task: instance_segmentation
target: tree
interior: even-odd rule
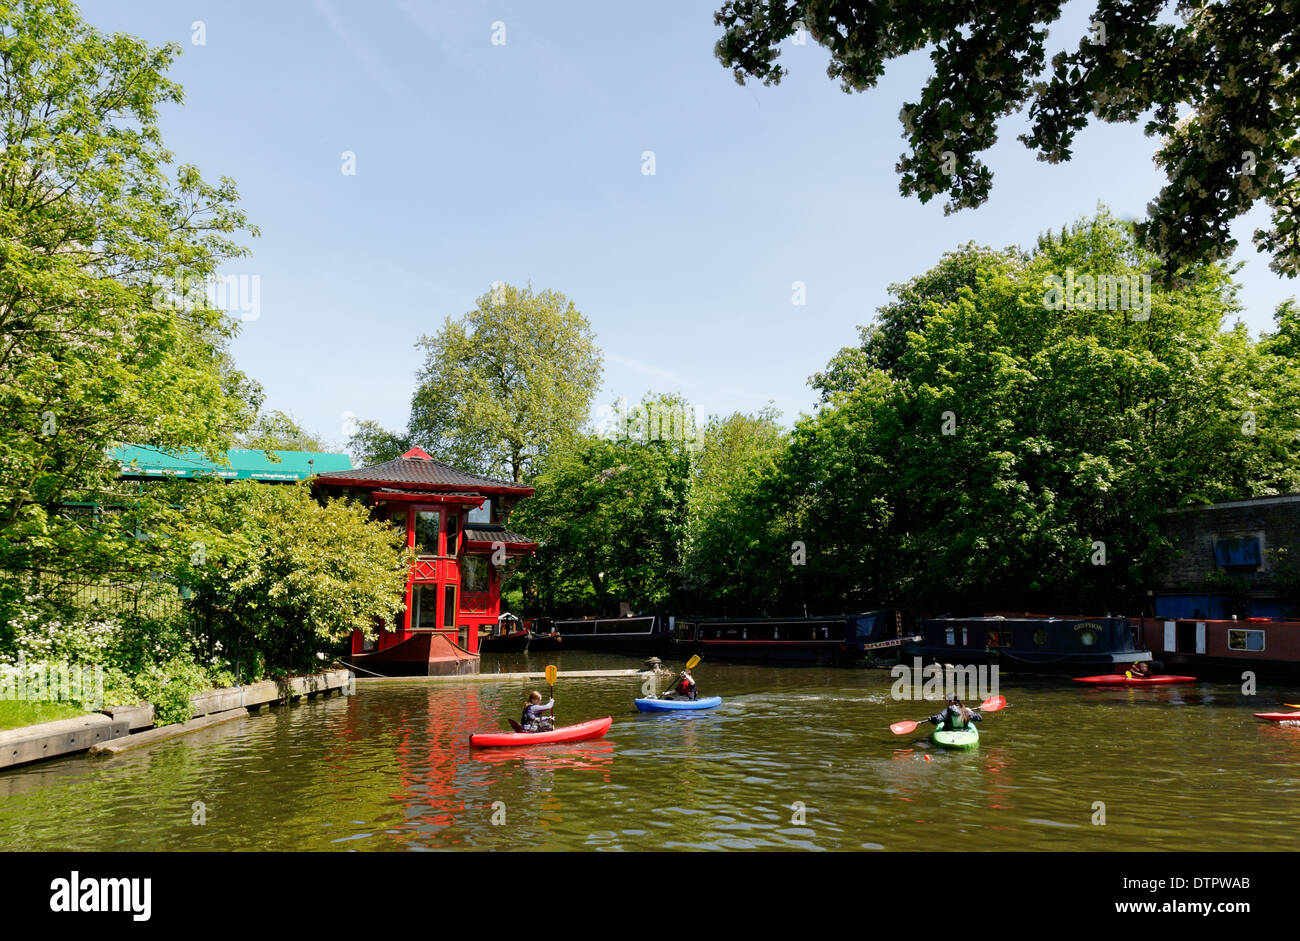
[[[810,383],[822,393],[822,402],[831,400],[837,392],[849,391],[868,379],[873,369],[897,374],[900,360],[908,347],[908,333],[923,331],[930,310],[956,301],[962,288],[974,289],[981,273],[1004,270],[1023,264],[1026,258],[1014,249],[996,250],[969,243],[955,251],[945,253],[935,267],[903,284],[890,284],[889,291],[896,299],[878,308],[876,322],[868,326],[858,326],[862,341],[859,347],[845,347],[833,358],[825,371],[815,374]]]
[[[333,448],[318,436],[303,429],[291,415],[276,410],[260,414],[248,431],[239,437],[239,446],[248,449],[267,451],[292,451],[329,452]]]
[[[683,576],[683,594],[694,613],[726,612],[731,604],[739,610],[763,605],[767,600],[750,590],[753,586],[771,583],[770,566],[778,565],[780,553],[769,550],[775,540],[770,537],[772,523],[779,515],[759,509],[769,507],[767,495],[755,492],[761,480],[785,449],[785,435],[779,424],[779,412],[770,405],[755,415],[735,413],[724,419],[712,418],[703,431],[702,444],[695,458],[690,492],[688,529]]]
[[[814,584],[823,603],[908,606],[920,612],[1123,608],[1165,550],[1156,521],[1165,507],[1300,490],[1300,374],[1285,347],[1294,313],[1285,305],[1276,334],[1253,342],[1243,326],[1223,327],[1235,310],[1229,273],[1221,264],[1183,270],[1177,289],[1142,283],[1153,259],[1138,247],[1131,227],[1103,213],[1040,242],[1022,265],[988,267],[950,300],[942,278],[932,279],[934,298],[919,330],[912,330],[892,372],[876,368],[794,429],[789,446],[751,488],[738,533],[758,533],[771,568],[751,591],[791,606]],[[806,565],[780,564],[794,539],[806,544]]]
[[[573,439],[586,421],[592,399],[601,382],[603,360],[587,321],[572,302],[558,292],[501,285],[477,299],[475,307],[458,321],[448,317],[438,335],[421,337],[417,344],[427,355],[412,402],[409,437],[433,455],[461,468],[520,481],[558,444]]]
[[[246,665],[255,659],[281,671],[320,668],[315,654],[332,649],[359,630],[371,638],[378,622],[391,622],[403,608],[410,562],[400,532],[371,519],[367,508],[343,499],[317,503],[306,484],[269,485],[248,481],[201,481],[192,483],[186,511],[169,534],[176,580],[193,591],[192,608],[229,657],[239,651]]]
[[[227,346],[238,324],[207,303],[203,284],[225,260],[247,253],[228,236],[241,230],[257,234],[238,209],[234,182],[206,183],[193,166],[180,166],[169,180],[170,155],[162,146],[157,110],[182,100],[181,88],[164,76],[180,46],[153,48],[131,35],[102,33],[87,26],[67,0],[35,0],[0,7],[0,120],[5,146],[0,158],[0,415],[0,571],[77,565],[81,575],[123,566],[142,541],[122,537],[117,528],[86,524],[59,509],[70,498],[126,503],[106,452],[113,444],[132,443],[220,452],[256,413],[261,391],[231,365]],[[150,496],[132,495],[137,512]]]
[[[1076,50],[1055,54],[1047,81],[1036,80],[1046,69],[1046,27],[1060,17],[1062,0],[1035,0],[1025,3],[832,3],[821,0],[725,0],[714,19],[725,30],[714,51],[740,84],[750,77],[775,85],[785,76],[778,45],[804,31],[831,53],[828,75],[848,93],[874,88],[889,60],[926,48],[935,67],[917,102],[906,103],[899,115],[911,150],[899,160],[900,191],[926,202],[941,192],[948,194],[947,212],[983,204],[991,190],[992,172],[978,157],[997,141],[997,121],[1028,106],[1032,129],[1019,139],[1049,163],[1069,160],[1075,135],[1094,117],[1107,122],[1144,122],[1147,135],[1160,137],[1156,156],[1169,181],[1149,206],[1149,219],[1138,228],[1144,245],[1158,255],[1170,275],[1185,265],[1228,258],[1235,246],[1229,224],[1261,200],[1269,207],[1272,224],[1253,233],[1256,247],[1272,255],[1272,270],[1293,278],[1300,270],[1300,74],[1297,70],[1297,29],[1300,7],[1294,0],[1262,4],[1228,0],[1176,4],[1182,22],[1161,21],[1167,4],[1159,0],[1099,0]]]
[[[680,438],[582,435],[565,448],[552,451],[532,483],[537,492],[514,511],[510,525],[540,541],[538,552],[520,564],[519,575],[524,593],[547,615],[618,614],[618,603],[624,601],[639,611],[657,611],[672,600],[680,579],[687,520],[692,461],[690,442]],[[646,397],[644,404],[659,412],[680,412],[684,405],[677,396]]]
[[[412,445],[409,436],[390,431],[372,420],[362,420],[357,423],[356,430],[349,439],[347,449],[354,459],[361,465],[369,465],[387,462],[399,457],[410,449]]]

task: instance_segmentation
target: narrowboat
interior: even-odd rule
[[[672,630],[673,619],[650,615],[613,618],[564,620],[539,619],[534,625],[529,642],[529,651],[582,650],[647,655],[659,654],[665,650]]]
[[[505,613],[500,616],[496,625],[492,626],[490,630],[480,632],[479,649],[481,653],[519,653],[527,650],[530,637],[530,628],[513,614]]]
[[[863,662],[867,646],[882,646],[898,636],[900,625],[897,612],[881,610],[851,615],[780,618],[695,618],[678,620],[671,644],[684,655],[698,653],[707,660],[773,662],[822,665],[838,663]]]
[[[1199,676],[1217,675],[1240,680],[1243,671],[1250,670],[1263,677],[1294,677],[1300,674],[1300,621],[1293,619],[1252,617],[1243,620],[1194,618],[1190,619],[1142,618],[1142,635],[1145,643],[1170,671],[1188,673]]]
[[[1004,672],[1080,675],[1123,672],[1134,662],[1151,660],[1151,652],[1142,645],[1139,626],[1125,617],[1025,616],[988,615],[979,617],[923,619],[918,631],[922,640],[903,644],[904,655],[932,662],[962,665],[996,664]]]

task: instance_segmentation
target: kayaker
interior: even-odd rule
[[[949,731],[966,728],[972,722],[982,721],[982,716],[975,710],[970,709],[964,706],[956,694],[951,694],[948,699],[948,704],[944,710],[928,719],[931,723],[941,727],[941,731]]]
[[[1132,664],[1129,672],[1132,677],[1137,678],[1144,678],[1150,676],[1150,668],[1146,661],[1137,661]]]
[[[532,691],[529,695],[529,702],[523,710],[521,725],[525,732],[540,732],[554,730],[554,717],[543,715],[543,713],[552,709],[554,703],[553,699],[542,705],[539,691]]]
[[[671,698],[685,700],[696,701],[698,696],[696,683],[689,670],[683,670],[673,688]]]

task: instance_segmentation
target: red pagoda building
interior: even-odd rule
[[[534,493],[533,487],[461,471],[433,459],[417,446],[396,459],[368,467],[322,473],[312,479],[319,496],[350,497],[371,506],[374,515],[402,529],[416,556],[408,578],[405,610],[396,624],[382,626],[375,641],[367,641],[358,630],[352,638],[352,662],[368,673],[390,676],[433,675],[479,672],[479,634],[493,631],[500,615],[501,577],[508,558],[534,553],[538,544],[504,527],[513,505]]]

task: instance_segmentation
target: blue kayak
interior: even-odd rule
[[[692,701],[688,700],[667,700],[643,698],[634,699],[639,712],[666,712],[686,710],[702,710],[716,707],[721,704],[722,698],[717,696]]]

